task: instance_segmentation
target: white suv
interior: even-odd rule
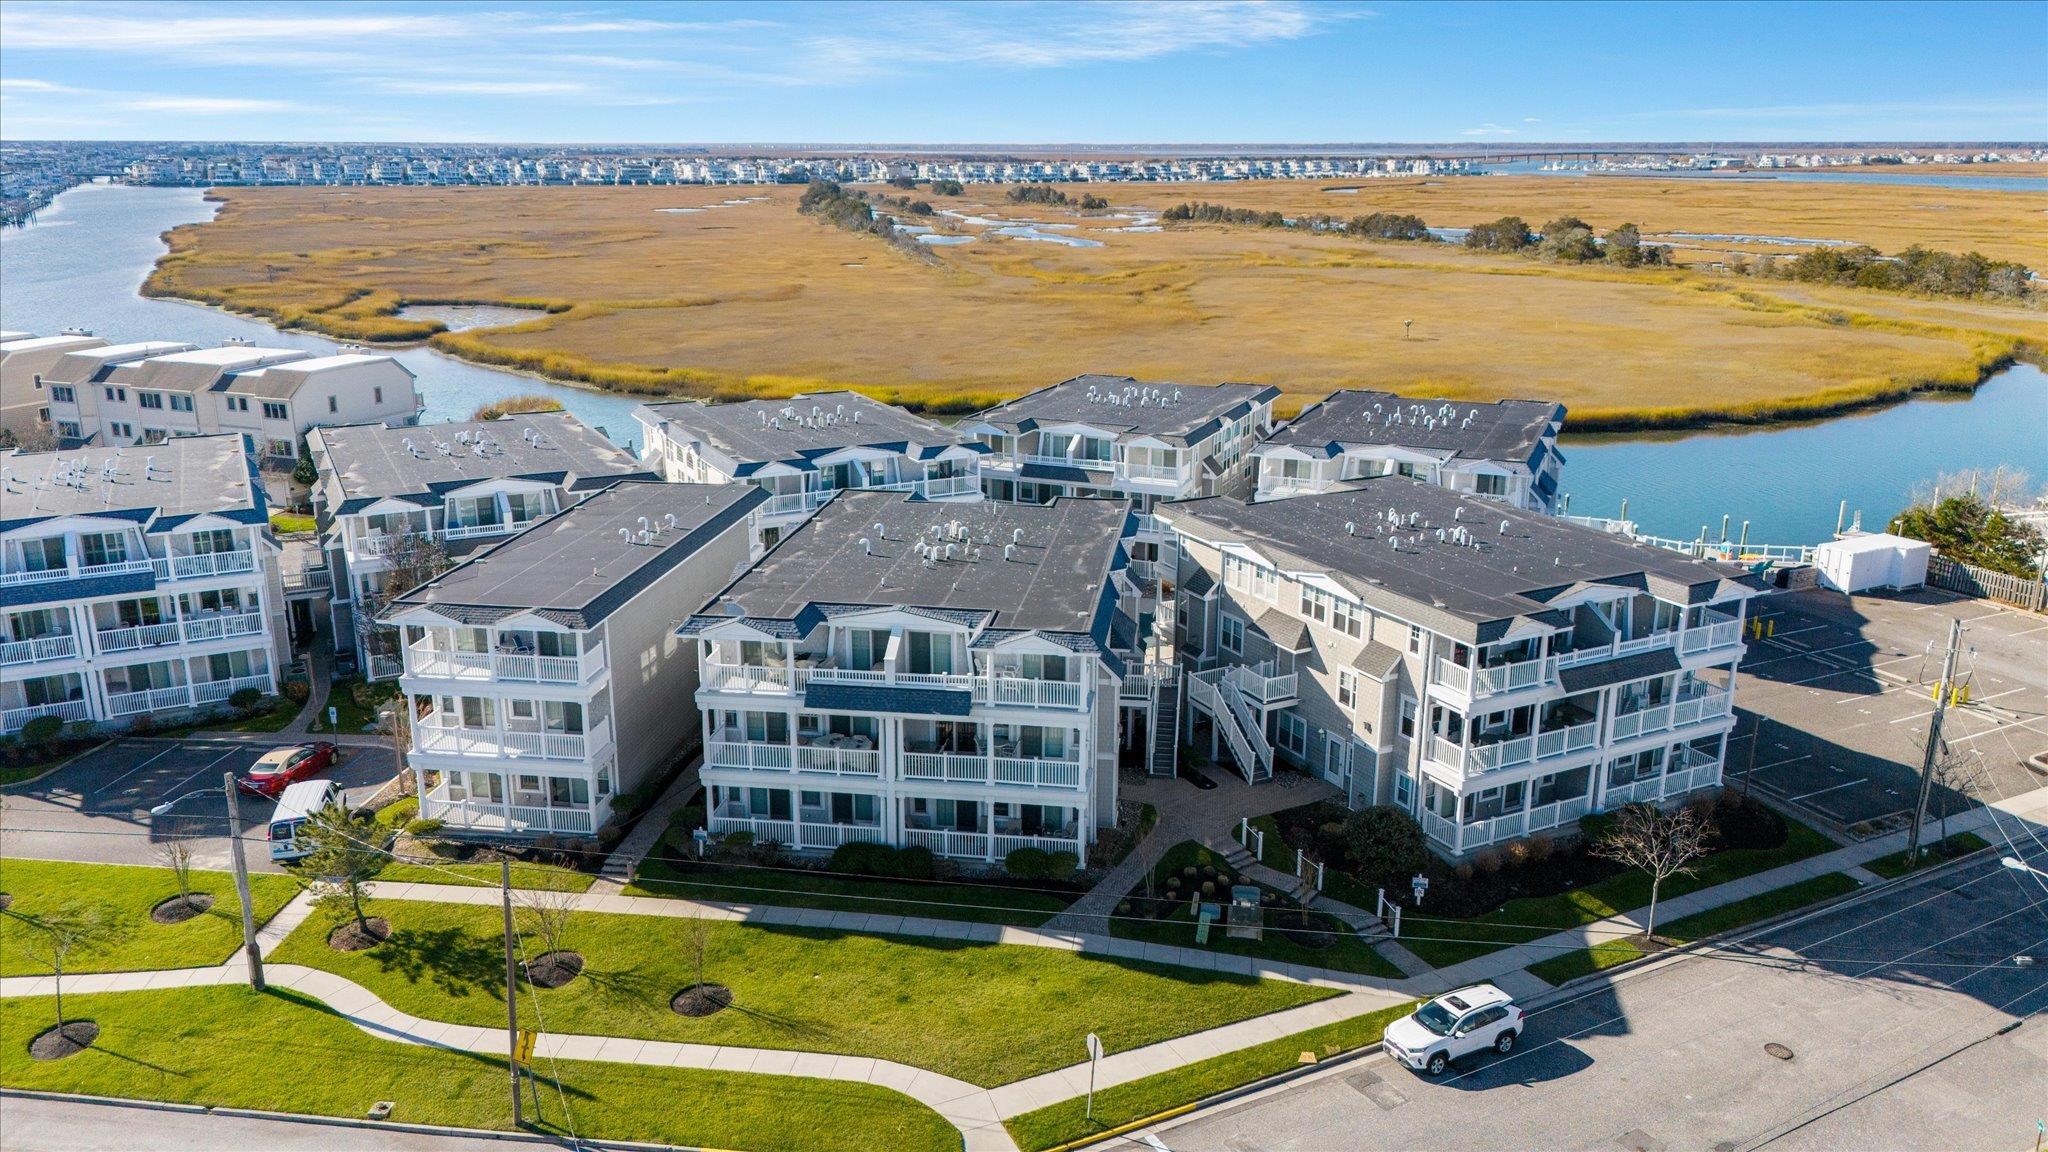
[[[1440,1075],[1453,1060],[1489,1049],[1504,1055],[1512,1051],[1523,1025],[1525,1014],[1504,991],[1491,984],[1481,984],[1446,993],[1385,1028],[1382,1049],[1400,1063],[1433,1076]]]

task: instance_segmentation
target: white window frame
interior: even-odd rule
[[[1356,711],[1358,695],[1358,679],[1355,673],[1341,668],[1336,674],[1338,705],[1348,712]]]
[[[1218,637],[1218,645],[1221,650],[1237,655],[1243,655],[1245,625],[1243,621],[1234,615],[1226,613],[1219,616]]]

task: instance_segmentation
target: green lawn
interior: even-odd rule
[[[1927,846],[1923,852],[1920,868],[1988,848],[1990,843],[1974,833],[1961,831],[1938,843]],[[1866,863],[1864,867],[1885,879],[1896,879],[1910,872],[1904,851]]]
[[[704,978],[729,985],[736,1006],[706,1019],[687,1019],[668,1010],[670,997],[696,978],[684,944],[693,921],[682,918],[586,913],[571,918],[566,944],[586,955],[586,972],[564,988],[538,993],[550,1028],[583,1033],[869,1055],[904,1062],[982,1085],[995,1085],[1082,1061],[1081,1036],[1093,1030],[1113,1052],[1326,998],[1332,990],[1093,957],[1061,950],[709,922]],[[339,954],[324,943],[332,922],[316,916],[284,943],[274,959],[326,968],[364,985],[396,1008],[424,1018],[493,1026],[504,1021],[500,910],[494,907],[377,901],[374,913],[389,918],[395,932],[387,943],[361,953]]]
[[[303,706],[281,696],[265,698],[249,715],[224,718],[216,717],[170,726],[152,728],[148,734],[160,737],[178,736],[200,731],[278,732],[291,724]]]
[[[483,863],[451,862],[447,863],[394,863],[387,865],[376,878],[380,881],[499,887],[502,876],[501,864],[495,862]],[[581,892],[587,890],[596,879],[596,875],[550,865],[515,861],[512,865],[512,883],[515,888],[550,888]]]
[[[67,1018],[94,1020],[102,1030],[94,1049],[57,1062],[33,1061],[27,1051],[29,1039],[55,1021],[50,999],[9,1000],[0,1020],[0,1077],[9,1087],[360,1118],[376,1100],[394,1100],[393,1121],[510,1130],[506,1068],[500,1059],[393,1042],[369,1036],[315,1002],[280,989],[262,995],[239,985],[66,997]],[[608,1063],[540,1061],[539,1127],[554,1134],[691,1146],[855,1152],[878,1147],[924,1152],[958,1152],[960,1136],[944,1119],[903,1095],[870,1085],[802,1078]],[[138,1114],[135,1142],[148,1122]]]
[[[1302,1051],[1314,1052],[1319,1060],[1379,1042],[1384,1026],[1410,1012],[1413,1003],[1392,1007],[1191,1064],[1175,1070],[1104,1089],[1095,1095],[1093,1120],[1086,1119],[1086,1100],[1075,1098],[1012,1118],[1004,1123],[1021,1149],[1031,1152],[1095,1136],[1115,1127],[1139,1121],[1236,1087],[1299,1066]]]
[[[1648,905],[1650,886],[1648,875],[1632,869],[1568,893],[1512,900],[1494,913],[1468,919],[1431,918],[1426,908],[1404,914],[1402,943],[1432,966],[1442,967]],[[1723,850],[1701,859],[1694,875],[1671,877],[1663,886],[1659,898],[1668,899],[1833,850],[1837,845],[1819,832],[1787,817],[1788,839],[1776,848]]]
[[[1212,926],[1207,945],[1195,943],[1196,917],[1184,905],[1169,918],[1160,920],[1121,915],[1112,920],[1112,934],[1120,938],[1246,956],[1278,962],[1300,964],[1393,979],[1404,975],[1337,919],[1320,913],[1310,913],[1311,920],[1337,939],[1327,948],[1308,948],[1283,931],[1269,926],[1260,940],[1230,938],[1221,922]],[[1171,847],[1154,868],[1155,891],[1164,894],[1163,880],[1189,864],[1222,864],[1222,859],[1192,840]],[[1215,901],[1228,904],[1228,891],[1217,894]],[[1265,918],[1270,925],[1276,910],[1269,906]],[[1142,886],[1133,895],[1143,894]]]
[[[381,682],[367,685],[355,677],[332,682],[326,701],[317,709],[309,730],[315,732],[363,733],[376,721],[376,708],[398,695],[397,682]],[[327,723],[327,707],[336,708],[337,721],[331,728]]]
[[[104,908],[107,921],[129,927],[127,938],[99,951],[78,950],[66,959],[66,972],[97,972],[209,966],[223,963],[241,944],[240,907],[230,873],[193,870],[192,890],[216,896],[210,911],[177,925],[160,925],[148,918],[153,906],[179,893],[172,873],[166,868],[71,863],[8,858],[0,860],[0,889],[14,898],[11,906],[0,914],[0,976],[43,975],[51,971],[47,959],[39,959],[44,935],[33,926],[36,917],[65,902]],[[250,876],[258,926],[276,914],[299,890],[291,877],[261,873]]]
[[[1705,911],[1660,926],[1659,937],[1679,943],[1688,943],[1735,929],[1858,889],[1858,882],[1844,873],[1828,873],[1808,880]],[[1635,943],[1628,940],[1617,940],[1570,952],[1531,965],[1527,971],[1554,985],[1641,958],[1646,953]]]
[[[681,897],[713,902],[770,905],[936,918],[1029,927],[1040,925],[1066,907],[1070,900],[1056,893],[997,885],[924,882],[829,874],[810,870],[765,868],[736,865],[680,866],[656,857],[642,862],[635,882],[626,888],[627,895]]]
[[[270,523],[274,531],[281,535],[290,534],[310,533],[316,530],[316,521],[314,516],[281,511],[270,514]]]

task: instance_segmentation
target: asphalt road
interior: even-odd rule
[[[1433,1082],[1376,1056],[1217,1111],[1196,1113],[1155,1133],[1171,1152],[1278,1152],[1282,1150],[1559,1148],[1640,1152],[1867,1147],[1894,1149],[2029,1148],[2048,1108],[2048,882],[2001,867],[1993,860],[1867,898],[1764,934],[1717,956],[1690,958],[1639,973],[1533,1014],[1521,1048],[1506,1059],[1489,1054]],[[2043,831],[2007,822],[2038,866],[2048,867]],[[1765,1052],[1775,1042],[1792,1050],[1788,1060]]]
[[[8,1152],[215,1152],[501,1152],[559,1147],[553,1144],[336,1125],[312,1121],[231,1116],[0,1095],[0,1126]]]

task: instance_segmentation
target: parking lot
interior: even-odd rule
[[[106,744],[40,780],[4,795],[4,823],[0,823],[0,851],[9,856],[138,864],[158,863],[158,845],[173,837],[191,839],[195,867],[220,869],[229,866],[226,801],[220,787],[223,772],[242,774],[272,745],[248,742],[123,739]],[[386,748],[367,746],[342,747],[336,765],[323,775],[341,783],[351,803],[366,801],[394,772],[394,755]],[[275,802],[245,793],[240,797],[241,830],[260,839]],[[265,852],[249,852],[251,867],[271,869]],[[151,807],[176,800],[175,810],[163,817],[152,817]]]
[[[1725,779],[1731,788],[1749,787],[1797,809],[1815,822],[1860,838],[1908,823],[1917,793],[1925,737],[1951,619],[1964,620],[1958,676],[1969,687],[1969,703],[1948,711],[1944,731],[1951,766],[1929,812],[1956,811],[1973,800],[1995,800],[2048,784],[2048,775],[2026,761],[2048,750],[2048,618],[1930,589],[1901,595],[1850,597],[1819,591],[1773,596],[1752,603],[1752,617],[1765,621],[1769,635],[1751,641],[1739,675],[1739,724],[1730,741]]]

